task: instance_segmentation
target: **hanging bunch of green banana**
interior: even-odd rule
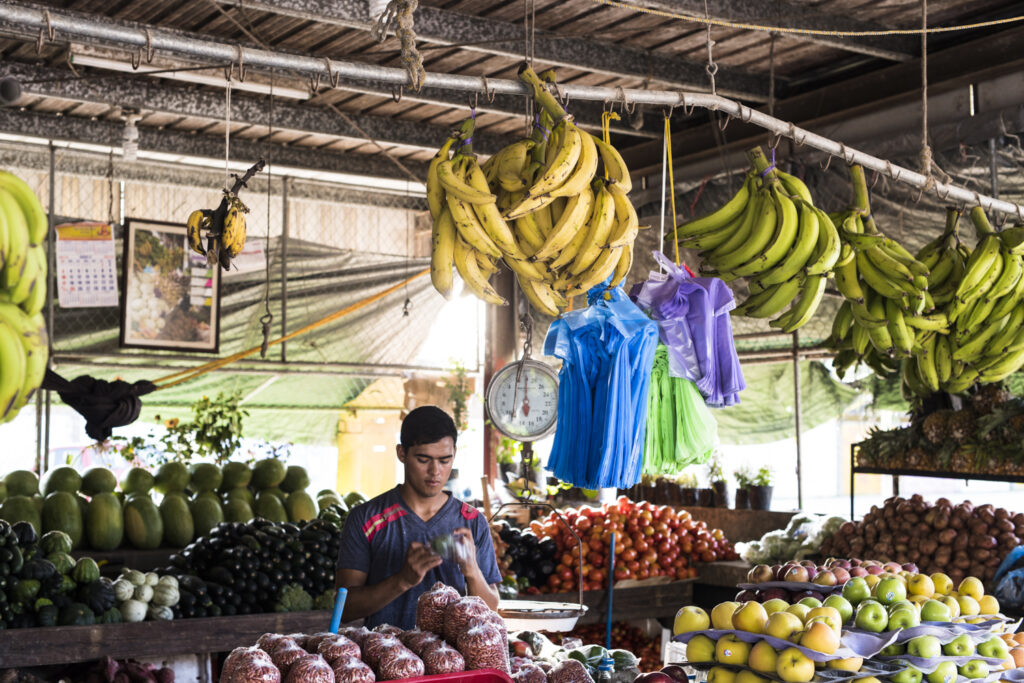
[[[632,263],[632,248],[639,226],[636,212],[627,196],[632,187],[629,173],[621,156],[611,145],[579,128],[546,88],[541,78],[526,66],[519,77],[533,88],[539,119],[532,136],[509,145],[480,165],[472,151],[471,139],[475,120],[469,119],[442,146],[429,166],[426,193],[433,223],[431,275],[435,289],[447,298],[452,293],[453,269],[458,271],[467,288],[486,302],[501,305],[506,303],[489,282],[501,261],[513,271],[524,294],[536,309],[554,317],[567,307],[570,299],[610,279],[612,286],[623,282]],[[605,173],[597,173],[601,163]]]
[[[11,173],[0,171],[0,423],[13,419],[39,386],[46,371],[48,356],[48,340],[42,310],[46,301],[47,262],[44,244],[48,231],[47,215],[35,194],[25,182]]]
[[[747,278],[750,296],[734,309],[734,314],[760,318],[774,317],[770,324],[787,332],[795,331],[808,322],[815,312],[824,294],[828,276],[841,260],[841,241],[836,227],[828,215],[814,205],[809,190],[801,180],[771,166],[759,146],[747,153],[752,165],[741,188],[725,205],[708,215],[678,226],[676,230],[680,246],[699,250],[706,272],[716,275],[729,282],[742,278]]]
[[[246,240],[246,227],[245,214],[250,211],[238,196],[239,190],[246,185],[247,181],[264,168],[265,162],[262,158],[241,177],[234,175],[235,181],[231,189],[224,189],[222,199],[217,209],[198,209],[191,212],[187,219],[187,236],[190,248],[197,253],[206,256],[209,264],[214,267],[219,263],[224,270],[229,270],[232,259],[242,251]]]

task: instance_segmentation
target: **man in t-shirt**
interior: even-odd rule
[[[461,593],[480,597],[494,610],[498,602],[497,584],[501,581],[487,521],[479,511],[443,490],[451,472],[456,451],[457,430],[453,421],[445,412],[434,406],[422,406],[411,411],[402,422],[397,458],[404,464],[404,483],[351,510],[343,528],[336,573],[336,586],[348,589],[343,622],[364,618],[368,628],[386,623],[405,629],[415,628],[417,599],[438,580],[453,587]],[[445,560],[430,549],[430,540],[444,534],[454,534],[456,542],[462,544],[461,561]]]

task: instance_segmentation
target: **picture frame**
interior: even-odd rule
[[[140,348],[208,353],[219,352],[220,290],[220,269],[215,265],[208,264],[205,256],[193,252],[188,245],[186,225],[138,218],[125,218],[122,267],[120,346],[124,348]]]

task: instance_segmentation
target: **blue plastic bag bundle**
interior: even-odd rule
[[[1019,609],[1024,607],[1024,544],[1011,550],[1000,564],[993,579],[996,588],[994,594],[1001,606]]]
[[[733,339],[730,312],[736,305],[732,292],[723,280],[716,278],[693,278],[658,251],[655,257],[667,273],[652,272],[647,282],[636,284],[631,293],[632,299],[658,322],[661,341],[668,347],[670,370],[673,376],[687,378],[695,383],[709,406],[718,407],[739,404],[739,392],[746,387]]]
[[[643,473],[651,475],[675,475],[688,465],[706,463],[711,457],[718,442],[717,424],[703,398],[693,382],[685,378],[672,376],[670,372],[667,346],[659,342],[653,363],[650,391],[650,403],[647,422]]]
[[[568,312],[550,326],[545,342],[545,353],[563,360],[560,376],[557,430],[547,467],[557,478],[582,488],[628,488],[640,481],[649,398],[650,374],[658,338],[657,325],[631,302],[620,287],[605,291],[606,282],[588,292],[588,308]]]

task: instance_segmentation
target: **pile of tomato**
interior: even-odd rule
[[[548,517],[531,522],[531,530],[540,537],[555,539],[559,550],[555,571],[541,590],[545,592],[566,592],[576,590],[581,583],[584,590],[598,590],[607,587],[610,548],[613,533],[616,545],[614,581],[664,576],[679,580],[697,577],[697,564],[738,558],[731,542],[726,539],[721,529],[710,529],[705,522],[693,519],[688,511],[646,502],[634,502],[622,495],[616,502],[597,507],[570,508],[562,511],[563,518],[572,531],[552,512]],[[576,536],[582,541],[582,582],[580,578],[580,548]]]

